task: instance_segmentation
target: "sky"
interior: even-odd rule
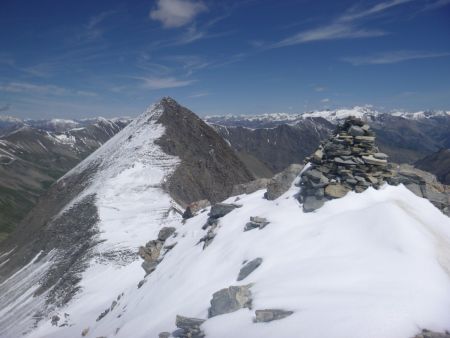
[[[231,114],[253,114],[277,112],[299,112],[369,104],[382,111],[401,110],[450,109],[450,0],[321,1],[315,0],[185,0],[127,1],[113,0],[79,1],[59,0],[1,0],[0,8],[0,115],[10,115],[26,118],[77,118],[99,116],[136,116],[152,103],[164,96],[171,96],[200,115]]]

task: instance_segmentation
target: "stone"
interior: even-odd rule
[[[387,160],[388,156],[388,155],[384,153],[378,152],[379,153],[375,153],[374,152],[373,157],[375,157],[376,159]]]
[[[362,156],[362,160],[363,159],[365,163],[373,165],[381,166],[385,166],[387,165],[387,161],[385,160],[375,158],[373,155],[369,155],[367,156]]]
[[[158,236],[158,240],[163,242],[167,240],[176,230],[174,227],[164,227],[159,231]]]
[[[350,135],[355,136],[361,136],[365,135],[365,131],[360,127],[355,125],[353,125],[349,128],[348,132]]]
[[[315,151],[312,157],[313,161],[316,162],[320,163],[322,161],[323,155],[323,150],[321,149],[319,149]]]
[[[170,332],[161,332],[160,334],[159,332],[158,338],[169,338],[171,334]]]
[[[137,286],[139,290],[144,284],[145,284],[147,280],[145,279],[144,279],[140,281]]]
[[[325,199],[320,199],[315,196],[306,196],[305,198],[304,196],[303,207],[303,211],[306,212],[311,212],[322,207],[325,201],[323,200]]]
[[[82,335],[83,337],[87,335],[89,332],[89,327],[84,329],[83,329],[81,333],[81,337]]]
[[[356,136],[355,139],[356,141],[366,143],[373,143],[375,141],[375,137],[373,136]]]
[[[297,164],[292,164],[287,168],[280,173],[276,175],[271,179],[267,185],[267,189],[266,198],[269,200],[275,200],[287,191],[291,187],[292,183],[301,171],[303,169],[303,165]]]
[[[287,317],[293,314],[293,311],[289,311],[277,309],[266,309],[262,310],[256,310],[255,313],[255,322],[269,322],[275,320],[279,320]]]
[[[238,276],[237,281],[240,281],[244,279],[249,275],[262,264],[262,258],[258,258],[260,257],[257,258],[252,260],[253,261],[248,262],[241,268],[239,273]]]
[[[235,204],[221,203],[217,203],[212,206],[209,214],[210,218],[216,219],[224,216],[231,212],[233,210],[242,206]]]
[[[234,312],[242,308],[251,308],[252,301],[250,289],[251,285],[246,285],[244,286],[231,286],[218,291],[214,293],[212,298],[210,302],[211,306],[209,309],[209,313],[208,317],[211,318],[215,316],[224,314]]]
[[[156,268],[159,262],[155,261],[151,261],[145,260],[144,261],[141,265],[144,270],[145,271],[147,275],[153,272]]]
[[[340,184],[329,184],[325,189],[325,195],[330,197],[333,198],[340,198],[346,195],[349,190],[342,185]]]
[[[145,247],[140,247],[138,253],[141,258],[148,261],[154,261],[158,259],[162,248],[163,246],[163,242],[158,240],[153,240],[146,243]]]
[[[257,228],[262,229],[271,222],[268,222],[266,218],[259,217],[257,216],[251,216],[250,218],[250,222],[246,223],[245,228],[244,226],[244,231],[248,231]]]
[[[319,182],[322,179],[323,175],[321,172],[315,169],[309,169],[303,173],[303,177],[304,176],[311,180],[315,182]]]
[[[176,317],[176,321],[175,323],[176,327],[183,329],[190,329],[193,327],[198,327],[205,322],[205,319],[191,318],[178,315]]]
[[[346,160],[340,157],[336,157],[333,161],[339,164],[348,165],[355,165],[358,163],[352,159],[350,159]]]

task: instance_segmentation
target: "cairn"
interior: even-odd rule
[[[299,199],[303,204],[304,212],[310,212],[320,208],[328,200],[343,197],[350,191],[362,192],[371,186],[377,189],[385,182],[391,180],[393,174],[388,165],[386,154],[380,152],[375,145],[375,135],[370,129],[369,125],[359,118],[348,117],[343,124],[338,126],[334,135],[328,140],[322,143],[310,158],[306,159],[311,165],[302,175],[300,184],[301,188]]]

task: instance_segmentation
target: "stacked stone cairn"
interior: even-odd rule
[[[302,173],[300,184],[301,188],[299,198],[305,212],[311,212],[321,207],[326,201],[344,196],[350,191],[362,192],[369,187],[379,188],[384,182],[392,180],[393,173],[387,161],[388,156],[380,152],[375,143],[375,135],[370,129],[369,125],[359,118],[348,117],[342,125],[338,125],[336,132],[330,139],[322,143],[310,158],[305,159],[310,163],[310,167]]]

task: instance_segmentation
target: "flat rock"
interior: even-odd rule
[[[373,155],[369,155],[367,156],[362,156],[362,158],[364,161],[364,162],[368,164],[381,166],[385,166],[387,165],[387,161],[385,160],[375,158]]]
[[[177,315],[176,318],[176,327],[183,329],[190,329],[194,327],[198,327],[205,322],[205,319],[201,319],[195,318],[186,317],[179,315]]]
[[[325,195],[326,195],[333,198],[340,198],[344,196],[348,193],[349,189],[340,184],[329,184],[325,189]]]
[[[389,156],[387,154],[379,152],[375,153],[374,152],[373,157],[375,157],[377,159],[386,160],[387,160],[387,159]]]
[[[209,214],[210,218],[220,218],[226,215],[235,209],[241,207],[240,205],[235,204],[221,203],[217,203],[212,206]]]
[[[163,242],[167,240],[176,230],[174,227],[164,227],[159,231],[158,236],[158,240],[163,241]]]
[[[263,260],[262,259],[262,258],[257,257],[259,258],[253,259],[254,260],[248,262],[241,268],[238,276],[237,281],[240,281],[244,279],[249,275],[256,269],[260,266]]]
[[[353,136],[362,136],[366,133],[365,132],[361,127],[354,125],[349,128],[348,133]]]
[[[232,286],[218,291],[213,294],[213,297],[210,302],[211,306],[209,309],[209,318],[219,315],[234,312],[242,308],[251,308],[252,299],[251,297],[250,284],[245,286]]]
[[[256,317],[255,318],[255,322],[269,322],[275,320],[279,320],[287,317],[293,314],[293,311],[289,311],[277,309],[266,309],[262,310],[256,310],[255,313]]]

